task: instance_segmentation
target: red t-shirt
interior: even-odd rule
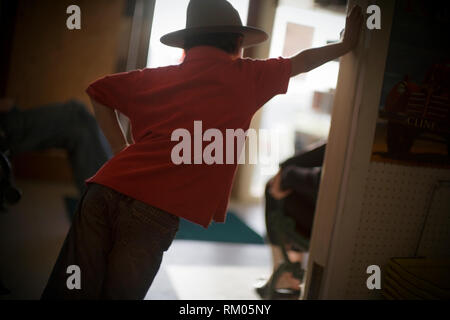
[[[287,91],[291,70],[290,59],[283,58],[263,60],[241,59],[233,59],[223,51],[212,47],[203,46],[190,49],[183,62],[179,65],[139,70],[107,76],[92,83],[86,91],[93,99],[99,103],[117,110],[129,117],[135,143],[123,150],[106,163],[87,183],[96,183],[107,186],[128,196],[208,228],[211,221],[224,222],[233,179],[237,168],[237,151],[235,148],[235,164],[229,164],[225,161],[226,129],[242,129],[246,131],[255,112],[274,96]],[[189,130],[192,141],[192,159],[213,141],[203,141],[203,148],[194,150],[194,121],[202,121],[203,134],[206,130],[215,128],[223,132],[224,164],[193,164],[175,164],[171,157],[172,149],[181,141],[172,141],[171,137],[174,130],[181,128]]]

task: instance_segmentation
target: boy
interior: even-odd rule
[[[255,112],[276,94],[286,93],[290,77],[311,70],[350,51],[357,44],[362,21],[361,9],[355,6],[347,20],[347,28],[341,42],[320,48],[306,50],[289,59],[280,58],[260,61],[241,58],[242,48],[255,45],[268,39],[263,30],[243,26],[237,11],[226,0],[191,0],[188,7],[186,28],[161,37],[163,44],[184,48],[186,56],[182,64],[160,68],[139,70],[108,76],[91,84],[87,90],[91,98],[97,119],[116,155],[98,171],[96,175],[87,181],[88,188],[80,202],[75,218],[43,295],[43,298],[76,299],[143,299],[159,268],[163,254],[169,247],[177,231],[180,217],[207,227],[211,221],[224,222],[231,185],[237,165],[236,153],[227,154],[227,162],[204,163],[203,146],[194,144],[194,152],[175,152],[180,136],[173,133],[179,128],[193,136],[198,133],[194,122],[201,121],[202,130],[219,130],[225,137],[227,129],[246,131]],[[128,145],[114,110],[120,111],[131,119],[134,144]],[[70,265],[79,266],[81,273],[81,288],[69,290],[66,284],[68,278],[67,269]],[[186,160],[183,164],[174,160],[174,154]]]

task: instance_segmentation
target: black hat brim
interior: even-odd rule
[[[259,44],[265,41],[269,38],[268,34],[262,30],[257,28],[244,26],[212,26],[208,27],[204,27],[190,28],[184,29],[169,33],[161,37],[160,41],[164,44],[173,47],[184,48],[185,40],[189,37],[211,33],[238,33],[243,35],[243,42],[242,46],[245,48],[251,47]]]

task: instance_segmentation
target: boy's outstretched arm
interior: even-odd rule
[[[105,136],[110,144],[112,151],[114,155],[124,149],[128,144],[125,135],[118,119],[116,111],[99,103],[91,98],[92,103],[96,119]]]
[[[333,44],[321,47],[308,49],[303,51],[291,58],[292,71],[291,72],[291,77],[310,71],[329,61],[333,60],[345,54],[353,49],[357,44],[359,39],[363,18],[361,7],[355,5],[347,17],[345,30],[343,38],[340,42]]]

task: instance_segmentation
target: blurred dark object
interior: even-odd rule
[[[347,0],[315,0],[315,2],[316,4],[324,7],[331,6],[341,6],[345,7],[347,4]]]
[[[13,39],[18,1],[4,0],[0,0],[0,46],[3,50],[0,50],[0,96],[5,96],[7,81],[9,72],[11,53],[11,48]]]
[[[3,284],[1,280],[0,282],[0,295],[6,295],[11,293],[9,289],[7,289]]]
[[[14,184],[11,165],[8,156],[9,150],[6,142],[6,138],[4,132],[0,127],[0,211],[6,211],[6,204],[12,205],[17,203],[21,198],[21,192]]]

